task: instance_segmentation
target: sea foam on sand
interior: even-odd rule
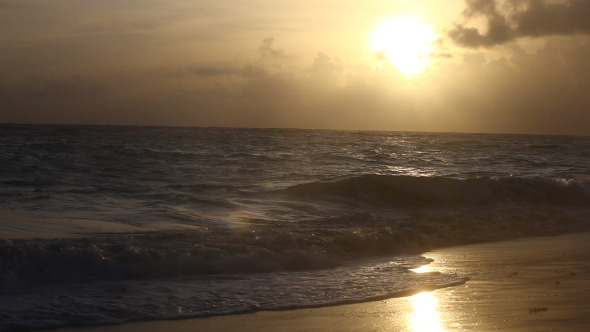
[[[169,321],[138,322],[114,326],[60,329],[60,331],[112,332],[125,331],[336,331],[447,331],[460,330],[483,331],[487,330],[578,331],[590,328],[590,233],[583,233],[541,238],[537,238],[455,247],[428,252],[424,256],[434,259],[433,263],[417,271],[430,271],[455,272],[470,276],[470,281],[463,285],[421,293],[408,297],[356,304],[319,308],[256,313],[252,314]]]

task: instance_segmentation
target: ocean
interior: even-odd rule
[[[468,275],[435,272],[417,273],[411,270],[430,262],[420,254],[432,249],[457,245],[586,231],[590,230],[590,137],[554,136],[270,129],[25,125],[0,124],[0,332],[86,325],[111,324],[137,320],[171,319],[334,305],[403,296],[418,291],[466,283]]]

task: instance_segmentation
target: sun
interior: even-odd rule
[[[429,66],[429,56],[433,50],[432,43],[437,39],[433,27],[429,24],[410,17],[395,17],[387,20],[381,23],[371,34],[370,47],[377,55],[382,60],[387,60],[393,63],[399,72],[407,76],[415,75],[423,72]]]

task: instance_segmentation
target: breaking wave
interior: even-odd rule
[[[416,254],[439,247],[510,239],[531,236],[553,235],[589,229],[590,203],[588,184],[583,182],[515,178],[493,179],[467,179],[395,177],[370,175],[329,182],[317,182],[292,186],[275,193],[279,198],[285,195],[297,199],[304,199],[327,209],[326,215],[287,222],[281,221],[270,222],[230,223],[224,226],[214,224],[191,231],[169,231],[41,240],[0,240],[0,283],[5,289],[92,280],[128,280],[185,277],[208,275],[316,270],[345,265],[352,260],[383,255]]]

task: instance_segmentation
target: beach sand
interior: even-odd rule
[[[417,271],[438,271],[470,276],[470,280],[466,284],[400,298],[356,304],[319,308],[256,313],[251,314],[180,320],[136,322],[112,326],[59,329],[64,332],[175,331],[406,331],[503,330],[526,331],[577,331],[590,330],[590,234],[577,234],[455,247],[427,252],[424,256],[434,258],[434,262]]]

